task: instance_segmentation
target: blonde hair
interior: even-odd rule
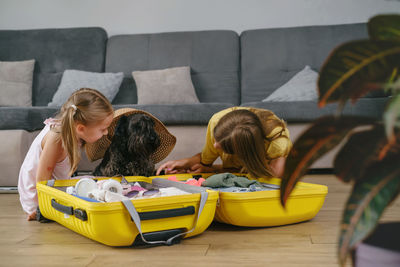
[[[79,123],[88,126],[97,124],[113,113],[113,107],[107,98],[97,90],[88,88],[81,88],[73,93],[66,102],[65,102],[56,118],[60,122],[58,126],[52,128],[53,131],[57,132],[62,143],[62,146],[67,153],[71,166],[69,174],[71,177],[75,171],[80,160],[80,156],[79,141],[76,135],[76,124]]]
[[[267,165],[267,161],[272,159],[266,154],[265,141],[269,145],[274,140],[281,137],[285,127],[284,122],[279,119],[271,112],[266,110],[257,115],[249,110],[242,109],[229,112],[220,119],[214,129],[214,138],[220,145],[223,151],[228,154],[236,155],[250,175],[254,177],[270,177],[274,176],[271,168]],[[271,132],[274,129],[279,126],[282,127],[282,131],[270,138],[266,138]]]

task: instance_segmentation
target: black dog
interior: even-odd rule
[[[149,116],[142,114],[133,114],[131,115],[121,117],[116,127],[115,132],[110,145],[106,151],[103,160],[96,168],[92,174],[96,176],[113,176],[117,175],[132,176],[150,176],[154,174],[155,164],[150,158],[151,154],[154,153],[160,144],[160,139],[154,128],[154,122]]]

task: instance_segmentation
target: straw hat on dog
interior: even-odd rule
[[[104,136],[94,143],[90,144],[86,144],[86,153],[90,161],[94,161],[103,158],[106,151],[111,143],[115,130],[118,121],[122,116],[126,116],[137,113],[144,114],[152,118],[155,124],[154,126],[155,130],[159,136],[160,140],[160,145],[157,150],[150,156],[154,163],[158,163],[168,156],[174,147],[176,142],[176,137],[169,132],[161,121],[149,113],[144,111],[131,108],[122,108],[114,111],[114,116],[113,120],[108,129],[108,135]]]

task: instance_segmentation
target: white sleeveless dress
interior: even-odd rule
[[[33,213],[38,206],[38,201],[36,187],[36,176],[40,157],[42,150],[41,144],[44,137],[48,132],[50,130],[50,126],[55,123],[53,119],[49,119],[44,122],[46,125],[44,128],[35,139],[31,145],[29,150],[21,166],[19,174],[18,187],[18,191],[20,196],[20,200],[23,210],[29,214]],[[69,173],[70,169],[70,164],[68,156],[62,161],[57,163],[56,164],[52,174],[52,179],[70,179]]]

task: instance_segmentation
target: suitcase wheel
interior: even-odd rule
[[[53,221],[46,218],[41,214],[39,207],[37,207],[36,216],[36,220],[40,222],[41,223],[46,223],[53,222]]]

